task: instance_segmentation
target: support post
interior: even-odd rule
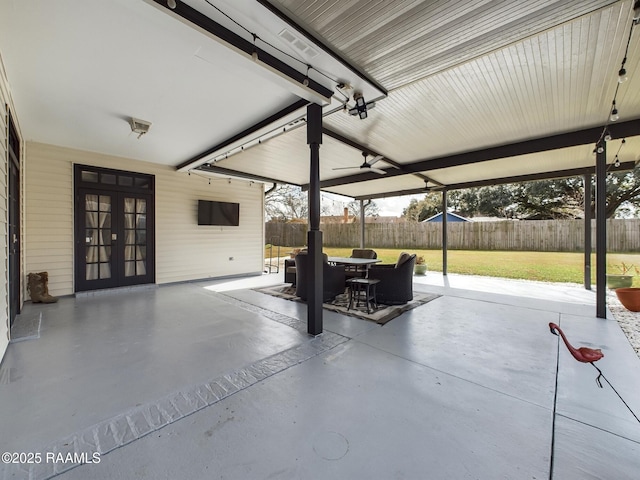
[[[320,222],[320,200],[319,151],[322,140],[322,107],[317,104],[310,104],[307,108],[307,140],[310,150],[310,172],[308,197],[309,211],[308,254],[310,263],[309,278],[300,280],[308,282],[308,297],[307,301],[308,313],[308,333],[312,335],[320,335],[323,330],[322,304],[323,296],[323,288],[322,233],[319,228]]]
[[[363,249],[365,248],[365,207],[364,200],[360,200],[360,248]]]
[[[603,151],[596,154],[596,263],[596,316],[599,318],[606,318],[606,253],[607,249],[606,218],[606,142],[602,141],[596,146]]]
[[[442,243],[443,265],[443,275],[447,276],[448,248],[447,225],[447,211],[448,207],[447,190],[442,190],[442,209],[443,213],[442,220]]]
[[[591,263],[592,241],[591,223],[592,218],[591,211],[592,193],[591,195],[592,183],[591,174],[585,174],[583,178],[584,182],[584,288],[591,291]]]

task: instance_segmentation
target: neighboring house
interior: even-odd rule
[[[469,219],[451,212],[447,212],[447,222],[468,222],[473,221]],[[443,214],[441,212],[437,214],[422,221],[422,223],[429,222],[442,222],[442,218]]]

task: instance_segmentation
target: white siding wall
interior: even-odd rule
[[[174,168],[145,162],[30,142],[27,146],[26,170],[26,272],[49,271],[50,291],[53,295],[66,295],[74,292],[73,227],[73,164],[84,164],[155,175],[156,263],[156,284],[243,274],[256,274],[262,272],[264,235],[263,206],[264,186],[243,180],[212,178],[210,186],[206,178],[176,172]],[[240,227],[197,226],[197,199],[236,202],[240,204]]]

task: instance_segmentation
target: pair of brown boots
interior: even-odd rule
[[[48,272],[41,272],[37,273],[28,273],[28,282],[27,289],[30,294],[33,303],[54,303],[58,301],[58,298],[51,296],[48,290]]]

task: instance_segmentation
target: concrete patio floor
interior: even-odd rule
[[[325,333],[315,338],[306,335],[306,305],[251,291],[256,286],[281,283],[281,275],[189,283],[60,299],[55,305],[26,305],[20,318],[40,321],[40,332],[31,339],[11,343],[0,368],[0,452],[40,453],[42,461],[29,464],[0,464],[0,479],[28,478],[95,479],[156,479],[160,478],[281,479],[637,479],[640,468],[640,425],[607,384],[601,389],[595,384],[597,373],[591,365],[576,362],[547,326],[550,321],[560,325],[574,345],[601,348],[606,356],[597,364],[637,415],[640,410],[640,362],[615,320],[595,318],[595,293],[573,286],[430,273],[415,279],[414,290],[442,294],[438,298],[383,325],[324,311]],[[79,466],[70,459],[74,455],[90,462]]]

